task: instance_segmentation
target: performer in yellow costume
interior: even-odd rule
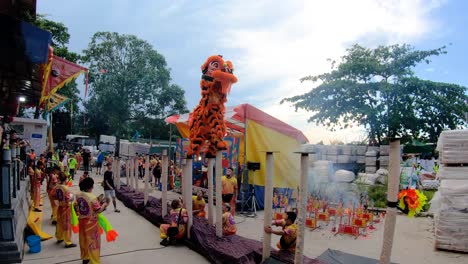
[[[71,234],[72,230],[71,221],[71,202],[73,198],[72,194],[67,186],[68,181],[68,177],[61,171],[59,177],[60,183],[55,187],[55,191],[53,195],[53,199],[58,201],[56,233],[57,243],[65,242],[65,247],[68,248],[76,247],[76,244],[73,244],[71,240]]]
[[[206,203],[203,197],[204,195],[203,191],[201,190],[200,189],[197,193],[197,196],[193,196],[192,198],[193,208],[193,215],[199,217],[203,218],[206,216],[205,207]]]
[[[91,193],[94,185],[94,180],[89,177],[79,183],[80,191],[76,196],[76,200],[74,204],[74,208],[79,220],[79,240],[82,263],[87,263],[96,264],[100,263],[100,250],[101,240],[98,221],[98,214],[105,210],[108,204],[105,202],[101,205],[96,196]]]

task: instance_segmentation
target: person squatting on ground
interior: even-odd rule
[[[223,203],[229,203],[231,208],[231,213],[234,217],[235,213],[235,209],[237,197],[237,190],[238,186],[237,184],[237,180],[233,175],[233,169],[234,168],[230,167],[226,169],[226,176],[222,176],[222,199]]]
[[[204,192],[201,190],[199,190],[196,196],[192,196],[193,211],[193,215],[197,217],[205,218],[206,215],[205,208],[206,203],[203,197],[204,196]]]
[[[226,203],[224,203],[223,206],[222,225],[223,235],[226,236],[232,235],[236,234],[237,230],[235,223],[234,218],[230,212],[231,210],[230,204]]]
[[[170,213],[171,223],[169,224],[160,224],[160,238],[163,240],[159,243],[164,246],[168,246],[170,244],[175,244],[177,240],[182,239],[186,234],[186,225],[188,221],[188,214],[186,210],[182,208],[182,204],[180,200],[173,200],[171,203],[171,209]]]
[[[88,171],[84,171],[83,175],[79,177],[81,178],[79,180],[80,184],[85,178],[91,177],[90,176]]]
[[[114,211],[118,213],[121,211],[117,209],[116,204],[116,200],[115,187],[113,177],[112,167],[112,163],[107,163],[107,169],[104,174],[103,185],[104,190],[106,199],[112,198],[112,202],[114,207]]]
[[[87,263],[96,264],[100,263],[100,253],[101,241],[98,220],[98,214],[102,212],[107,208],[108,204],[104,202],[100,204],[96,196],[92,194],[92,192],[94,185],[94,180],[90,177],[83,180],[79,185],[80,191],[76,196],[76,200],[73,206],[77,214],[79,223],[79,240],[82,263]]]
[[[295,221],[297,216],[295,212],[286,212],[286,219],[276,220],[272,220],[272,225],[280,226],[283,228],[280,230],[273,230],[271,226],[264,227],[264,232],[271,234],[279,235],[281,236],[280,240],[277,244],[278,249],[283,250],[287,250],[291,252],[295,252],[297,233],[297,227]]]
[[[68,177],[62,172],[60,172],[59,177],[60,184],[57,185],[55,189],[55,193],[53,196],[54,200],[58,200],[57,218],[56,233],[57,243],[65,242],[65,247],[68,248],[76,247],[76,244],[72,243],[71,238],[72,231],[71,218],[71,202],[73,198],[73,194],[72,194],[67,186],[68,181]]]

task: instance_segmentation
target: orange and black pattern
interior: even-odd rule
[[[215,157],[218,150],[223,150],[227,148],[227,144],[222,140],[226,134],[226,126],[224,121],[225,103],[232,84],[237,82],[237,77],[233,75],[233,64],[229,61],[224,61],[221,55],[215,55],[209,57],[205,63],[201,67],[203,75],[200,84],[202,97],[199,103],[195,108],[193,112],[189,123],[190,129],[190,143],[186,158],[190,158],[194,155],[199,155],[206,143],[206,157],[210,158]]]

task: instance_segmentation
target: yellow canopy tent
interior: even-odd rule
[[[254,107],[248,104],[242,104],[237,106],[226,107],[225,116],[225,120],[229,136],[241,137],[240,155],[239,160],[241,164],[247,164],[247,162],[260,162],[260,169],[254,174],[249,170],[249,184],[253,184],[255,188],[256,197],[259,202],[261,207],[263,207],[263,187],[265,183],[266,163],[265,151],[272,151],[276,152],[274,155],[275,160],[274,165],[274,177],[273,181],[274,187],[283,188],[297,188],[299,183],[300,159],[300,155],[294,153],[303,144],[309,141],[301,131]],[[171,116],[166,119],[167,123],[175,124],[182,137],[189,138],[189,121],[192,114],[184,114]]]

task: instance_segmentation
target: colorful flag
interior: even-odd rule
[[[52,94],[48,100],[48,104],[47,111],[50,112],[54,111],[62,106],[67,103],[70,99],[64,96],[57,93]]]
[[[42,104],[66,84],[68,83],[77,77],[82,73],[87,73],[88,69],[84,67],[74,63],[68,61],[62,58],[53,55],[51,63],[48,63],[44,71],[43,86],[40,104]],[[85,94],[87,91],[87,80],[86,83],[86,89]]]

